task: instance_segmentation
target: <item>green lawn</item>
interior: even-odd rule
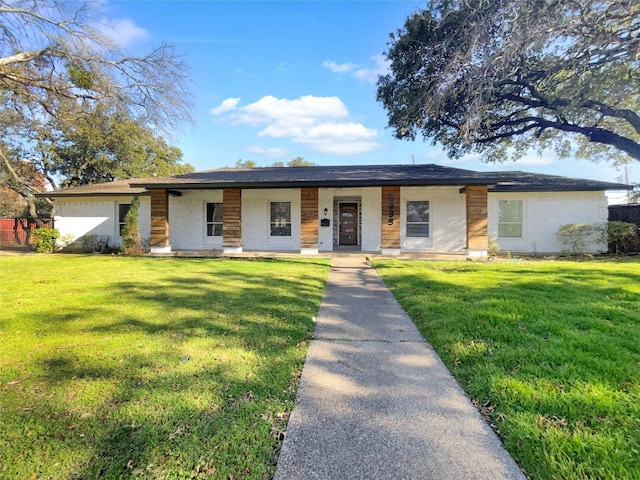
[[[491,264],[413,261],[374,261],[375,266],[388,286],[482,412],[498,429],[506,447],[532,479],[640,479],[640,262],[598,261],[586,262],[556,261],[514,261]]]
[[[327,260],[241,260],[132,258],[103,256],[33,255],[0,258],[0,478],[42,479],[119,478],[239,478],[256,479],[271,478],[288,416],[295,398],[295,391],[328,273]]]

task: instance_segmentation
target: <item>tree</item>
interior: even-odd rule
[[[63,179],[62,186],[71,186],[105,182],[135,177],[156,176],[167,176],[193,172],[193,165],[182,163],[182,153],[178,148],[168,145],[163,138],[155,135],[151,130],[140,125],[125,112],[119,111],[104,111],[98,106],[94,111],[71,122],[59,122],[58,135],[48,139],[49,144],[40,148],[40,160],[36,161],[43,170],[49,169]]]
[[[451,156],[458,157],[469,152],[483,152],[489,161],[502,161],[508,155],[515,159],[535,145],[538,149],[553,148],[561,157],[574,153],[594,160],[614,157],[617,161],[640,160],[640,3],[632,0],[562,0],[431,0],[426,9],[410,16],[402,29],[391,35],[387,56],[391,71],[378,79],[377,98],[387,110],[389,124],[397,138],[414,140],[418,134],[443,145]]]
[[[317,165],[313,162],[305,160],[303,157],[299,156],[289,161],[287,164],[288,167],[298,167],[311,166],[315,166]]]
[[[246,160],[238,159],[235,164],[235,168],[241,168],[248,169],[259,168],[259,166],[255,161],[251,160]]]
[[[58,104],[67,100],[83,101],[86,106],[110,100],[125,109],[142,124],[170,131],[185,121],[191,121],[191,98],[186,86],[187,68],[171,46],[163,45],[142,56],[130,56],[115,42],[100,32],[105,23],[100,20],[100,2],[63,2],[52,0],[0,0],[0,91],[6,92],[4,108],[12,108],[27,118],[58,116]]]
[[[45,178],[51,187],[56,188],[56,175],[61,175],[65,184],[91,183],[103,179],[116,179],[156,170],[141,167],[140,163],[147,163],[147,167],[156,160],[173,166],[181,156],[178,150],[168,146],[155,132],[173,133],[178,126],[191,121],[191,97],[187,87],[187,68],[171,46],[163,45],[142,56],[131,56],[101,32],[100,1],[83,3],[49,0],[0,0],[0,183],[21,195],[29,204],[30,215],[35,216],[36,210],[33,194],[43,191],[42,185],[33,185],[31,171]],[[107,135],[110,128],[112,133],[121,130],[114,138],[131,140],[118,147]],[[125,166],[128,157],[136,148],[138,153],[132,159],[135,165]],[[95,136],[87,126],[94,121],[98,121]],[[85,166],[80,157],[88,153]],[[140,154],[146,148],[147,156]]]

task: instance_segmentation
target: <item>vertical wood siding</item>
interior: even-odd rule
[[[301,232],[300,247],[303,249],[311,249],[318,248],[318,188],[301,188]]]
[[[467,248],[475,250],[486,250],[488,246],[488,190],[487,186],[466,186],[466,193],[467,219]]]
[[[384,249],[401,249],[401,233],[400,228],[401,224],[400,211],[400,186],[387,186],[382,188],[382,210],[381,233],[382,240],[380,245]]]
[[[164,189],[151,189],[150,226],[150,246],[163,247],[169,246],[169,232],[168,209],[168,191]]]
[[[242,221],[241,208],[241,189],[223,189],[223,247],[242,247],[242,232],[241,225]]]

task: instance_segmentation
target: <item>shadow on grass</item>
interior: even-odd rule
[[[598,265],[558,262],[539,264],[495,265],[380,262],[375,265],[387,284],[426,338],[434,347],[471,398],[477,400],[480,410],[499,430],[508,449],[532,478],[640,478],[640,406],[640,382],[638,372],[640,361],[640,270],[631,265],[613,268]]]
[[[207,262],[177,260],[187,267],[180,276],[174,267],[162,261],[141,264],[147,273],[143,282],[125,280],[111,282],[100,303],[50,312],[44,305],[35,315],[42,323],[37,335],[44,341],[70,335],[74,343],[32,353],[40,375],[7,393],[23,395],[23,406],[6,425],[10,430],[26,432],[26,438],[16,439],[23,449],[19,460],[24,468],[18,472],[61,478],[159,478],[271,478],[277,453],[295,397],[296,385],[323,291],[328,262],[313,265],[314,273],[300,273],[300,267],[311,267],[309,262],[238,262],[236,266],[208,268]],[[0,455],[0,468],[5,461]]]

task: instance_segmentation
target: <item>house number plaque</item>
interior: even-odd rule
[[[388,197],[388,225],[393,225],[394,221],[394,212],[395,206],[394,201],[395,199],[394,194],[389,194]]]

